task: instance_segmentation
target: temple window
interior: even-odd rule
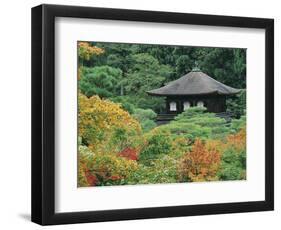
[[[189,101],[185,101],[183,104],[183,109],[186,110],[189,108],[190,108],[191,105]]]
[[[170,111],[177,111],[177,106],[176,102],[171,102],[169,103],[170,109]]]
[[[204,102],[202,101],[198,101],[197,103],[197,107],[199,107],[203,108],[204,106]]]

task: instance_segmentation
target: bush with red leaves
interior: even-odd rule
[[[133,148],[128,147],[126,148],[120,152],[119,151],[118,156],[123,157],[130,160],[136,160],[134,161],[138,160],[138,152],[137,150]]]
[[[89,186],[93,186],[97,185],[98,181],[98,179],[95,175],[90,172],[90,170],[85,168],[85,175],[87,182],[89,185]]]

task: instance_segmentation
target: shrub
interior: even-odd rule
[[[141,125],[143,132],[147,132],[151,130],[157,126],[157,124],[152,120],[146,120],[142,122],[141,121]]]
[[[219,175],[220,180],[237,180],[246,179],[246,151],[242,151],[238,153],[234,150],[234,149],[230,148],[223,153],[222,158],[221,170],[220,170],[218,175]]]
[[[237,180],[246,179],[246,132],[245,128],[242,128],[238,133],[231,135],[230,135],[226,138],[226,142],[222,147],[223,151],[221,168],[218,175],[221,180]]]
[[[186,153],[181,160],[179,167],[179,177],[180,181],[208,181],[217,180],[217,174],[220,164],[221,158],[221,154],[216,147],[216,145],[213,145],[210,141],[208,144],[204,144],[200,139],[196,139],[194,144],[190,152]]]
[[[149,109],[143,109],[137,108],[139,109],[135,109],[133,116],[135,118],[139,121],[141,122],[147,120],[147,119],[152,120],[154,120],[157,116],[157,115],[153,110]]]
[[[120,104],[122,109],[125,110],[131,114],[133,114],[135,110],[135,105],[131,99],[129,98],[131,97],[125,96],[114,96],[116,97],[111,97],[110,100],[116,103]]]
[[[131,117],[129,113],[119,107],[121,106],[108,100],[103,100],[96,96],[89,98],[81,94],[79,96],[79,112],[78,116],[79,128],[79,136],[81,136],[83,145],[86,145],[95,153],[111,152],[116,153],[121,151],[126,147],[133,145],[137,143],[137,139],[140,138],[141,129],[140,125],[137,120]]]
[[[191,141],[188,139],[184,137],[179,135],[180,136],[173,137],[172,145],[172,149],[169,155],[176,159],[181,158],[184,154],[190,150],[191,146]]]
[[[144,163],[149,164],[149,161],[153,159],[157,158],[161,155],[167,154],[171,151],[172,145],[172,140],[169,132],[164,131],[160,131],[156,129],[155,129],[146,135],[145,139],[145,143],[143,148],[140,154],[140,160]]]
[[[192,107],[187,110],[186,110],[180,114],[176,117],[175,118],[176,121],[184,121],[185,119],[189,119],[195,117],[193,116],[204,115],[202,114],[206,113],[207,109],[203,107]]]
[[[159,129],[164,130],[168,130],[175,136],[179,135],[184,137],[188,139],[193,143],[197,137],[203,140],[212,139],[223,139],[230,131],[229,125],[227,123],[223,118],[216,117],[214,113],[208,113],[205,108],[193,107],[195,108],[190,108],[182,113],[175,117],[175,121],[170,122],[169,124],[160,126]]]
[[[230,134],[227,138],[227,142],[225,148],[233,147],[236,152],[239,152],[245,149],[246,147],[246,129],[244,128],[243,127],[240,131],[235,134],[231,135]]]
[[[153,110],[149,109],[141,109],[137,108],[139,109],[135,109],[133,116],[136,119],[140,122],[142,129],[145,132],[147,132],[156,127],[156,123],[153,121],[156,119],[157,115]]]
[[[93,155],[93,154],[89,149],[88,147],[81,145],[81,138],[78,138],[78,161],[78,186],[80,187],[91,186],[96,185],[97,179],[94,175],[89,174],[89,171],[87,166],[87,162],[88,162],[92,159]]]
[[[238,132],[242,129],[245,129],[246,125],[246,116],[242,116],[238,119],[232,119],[230,126],[231,132],[232,133],[234,134]]]
[[[118,152],[118,156],[125,157],[126,159],[133,160],[138,160],[138,150],[133,148],[128,147],[126,148],[119,153]]]
[[[109,185],[117,185],[126,184],[126,182],[138,167],[136,162],[132,160],[129,160],[123,157],[120,157],[114,154],[110,154],[95,154],[83,161],[83,160],[80,161],[81,167],[80,166],[81,175],[81,179],[79,176],[79,186],[88,186]]]
[[[143,164],[139,164],[139,166],[137,170],[133,173],[128,182],[128,184],[146,184],[167,183],[176,183],[177,181],[177,165],[178,161],[172,157],[168,155],[163,155],[161,158],[155,159],[151,161],[149,166]]]
[[[241,118],[239,117],[242,116],[246,114],[246,90],[242,90],[238,95],[231,98],[226,101],[227,105],[227,110],[228,112],[232,112],[237,118]]]

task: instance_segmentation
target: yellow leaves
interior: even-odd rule
[[[97,153],[99,154],[94,154],[92,158],[88,159],[86,164],[80,160],[79,165],[79,169],[81,169],[81,186],[85,186],[90,180],[90,185],[103,184],[108,184],[106,183],[115,184],[119,184],[123,180],[128,178],[134,172],[138,169],[138,164],[134,161],[123,158],[111,153],[102,153],[104,154]],[[95,181],[95,184],[91,183]]]
[[[140,125],[135,119],[131,117],[129,113],[121,109],[119,104],[114,103],[108,100],[103,100],[96,96],[89,98],[81,94],[79,96],[79,110],[82,120],[88,124],[92,123],[94,121],[105,128],[111,128],[112,126],[123,127],[133,127],[140,130]],[[87,120],[83,120],[84,117]]]
[[[141,129],[140,125],[137,120],[131,117],[129,113],[121,109],[120,105],[112,102],[108,100],[103,100],[96,96],[88,98],[82,94],[79,94],[79,112],[78,116],[79,128],[79,134],[85,142],[86,141],[90,149],[95,152],[109,152],[113,151],[116,152],[121,151],[123,146],[121,141],[116,141],[120,143],[113,143],[115,135],[117,130],[123,131],[123,136],[129,136],[122,141],[125,142],[132,137],[137,135],[141,133]]]
[[[78,80],[80,80],[82,75],[82,67],[79,66],[78,71]]]
[[[90,58],[94,55],[99,55],[105,52],[104,51],[104,50],[98,47],[90,45],[88,42],[79,42],[78,45],[78,49],[79,57],[83,60],[90,60]]]

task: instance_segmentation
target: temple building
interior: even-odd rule
[[[226,110],[226,98],[229,96],[234,95],[240,92],[240,89],[236,89],[226,85],[212,78],[197,68],[194,68],[191,72],[174,81],[170,82],[166,85],[160,88],[151,90],[147,92],[149,95],[166,97],[166,109],[165,113],[158,115],[158,120],[162,118],[165,120],[171,120],[176,115],[191,107],[195,106],[202,107],[206,107],[207,111],[215,113],[224,113]]]

